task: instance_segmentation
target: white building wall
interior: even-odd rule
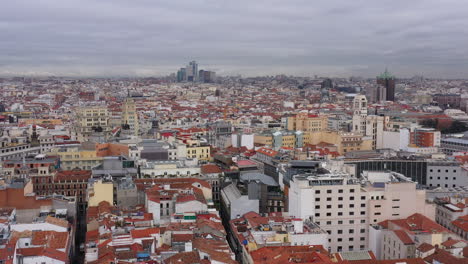
[[[400,132],[388,131],[383,131],[383,137],[382,144],[382,148],[388,149],[392,149],[396,151],[399,151],[402,145],[401,141],[400,140]]]
[[[32,230],[51,231],[62,232],[66,232],[68,231],[66,227],[64,227],[47,223],[35,223],[31,224],[15,224],[10,226],[11,230],[11,231],[15,231],[22,232],[28,230]]]
[[[161,216],[160,209],[160,203],[157,203],[153,201],[146,199],[146,201],[147,209],[148,213],[152,213],[153,215],[153,220],[155,224],[158,224],[160,220]]]
[[[180,203],[176,203],[175,208],[175,212],[177,213],[194,212],[198,212],[207,211],[207,205],[198,201],[190,201],[188,202]]]
[[[427,168],[427,172],[426,185],[430,187],[443,187],[447,188],[468,186],[468,172],[463,168],[459,166],[443,166],[431,165],[429,164]]]
[[[65,262],[51,258],[44,256],[35,256],[33,257],[24,257],[23,260],[22,264],[40,264],[44,263],[51,264],[64,264]],[[15,263],[18,264],[20,263],[15,259]]]

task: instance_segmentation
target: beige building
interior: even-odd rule
[[[307,132],[316,132],[326,130],[328,126],[328,117],[325,115],[313,115],[306,113],[300,113],[295,116],[289,117],[287,119],[287,129],[293,131],[297,130]]]
[[[368,180],[368,184],[364,188],[368,194],[369,199],[368,203],[369,223],[374,224],[386,220],[398,219],[407,217],[415,213],[419,213],[433,220],[435,219],[435,215],[436,207],[434,203],[430,203],[426,201],[426,190],[422,189],[417,189],[417,184],[404,176],[400,174],[392,172],[374,172],[365,171],[362,176]]]
[[[114,184],[111,182],[104,182],[101,180],[97,180],[99,181],[91,182],[88,185],[88,191],[87,195],[88,201],[88,206],[98,206],[100,202],[106,201],[107,202],[112,205],[114,204]]]
[[[210,161],[211,159],[211,149],[210,145],[204,143],[199,140],[187,140],[186,147],[186,153],[187,153],[186,157],[189,159],[196,159],[206,161]]]
[[[97,156],[97,152],[94,144],[92,144],[87,147],[82,145],[76,145],[55,147],[50,150],[47,155],[60,157],[61,167],[64,170],[72,170],[78,168],[84,170],[90,170],[95,167],[102,163],[103,157]]]
[[[350,151],[371,150],[373,146],[373,141],[371,137],[366,137],[360,134],[350,132],[334,131],[305,132],[299,131],[293,132],[289,131],[275,131],[277,132],[270,133],[256,134],[254,138],[254,143],[266,146],[274,149],[285,148],[296,148],[305,146],[306,144],[315,145],[322,143],[333,144],[336,148],[338,153],[343,154]]]
[[[435,206],[425,202],[425,191],[415,189],[417,184],[402,175],[387,172],[377,173],[372,172],[364,175],[359,180],[343,173],[317,174],[306,174],[294,176],[287,191],[289,198],[289,214],[295,217],[312,220],[329,233],[329,244],[332,252],[364,250],[377,250],[380,245],[374,241],[369,241],[369,225],[388,219],[398,219],[402,217],[407,217],[415,213],[419,213],[425,217],[433,219],[435,212]]]
[[[79,141],[87,141],[92,134],[97,133],[101,133],[105,137],[110,136],[111,128],[109,124],[109,113],[107,107],[103,106],[90,106],[88,107],[81,107],[76,109],[76,129],[77,137]]]
[[[122,125],[128,125],[130,130],[131,130],[136,137],[139,133],[139,125],[138,114],[136,108],[135,101],[131,98],[127,98],[124,103],[123,107],[122,116]]]

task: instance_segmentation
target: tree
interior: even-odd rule
[[[464,132],[468,130],[468,126],[464,123],[460,121],[453,121],[450,127],[442,130],[441,132],[445,134],[455,133],[459,133]]]
[[[425,119],[421,121],[420,124],[421,125],[424,127],[429,128],[437,128],[438,124],[438,119]]]

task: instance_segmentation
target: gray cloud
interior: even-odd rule
[[[202,68],[219,69],[220,74],[277,74],[345,76],[353,75],[374,76],[387,66],[399,76],[409,76],[422,73],[434,77],[465,77],[468,70],[468,36],[466,32],[468,21],[465,12],[468,8],[468,2],[456,0],[393,0],[321,1],[299,0],[280,1],[276,0],[237,1],[217,0],[179,0],[173,1],[145,0],[16,0],[3,2],[0,11],[0,75],[34,74],[39,75],[95,76],[130,75],[146,76],[167,74],[186,64],[188,60],[197,59]]]

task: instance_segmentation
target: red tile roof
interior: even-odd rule
[[[269,246],[261,248],[251,252],[250,253],[255,264],[286,264],[290,263],[325,264],[333,263],[328,256],[328,252],[320,245],[315,245],[313,246],[293,246],[271,247]]]
[[[404,230],[393,230],[393,231],[395,234],[400,240],[403,244],[407,245],[414,244],[414,242],[408,235]]]
[[[152,228],[140,229],[135,229],[130,231],[132,238],[147,238],[152,237],[153,234],[158,234],[160,233],[160,229],[156,227]]]
[[[440,249],[436,249],[434,253],[423,259],[428,263],[435,263],[437,262],[447,264],[468,264],[468,258],[458,258],[454,256],[450,253],[449,252],[439,248]]]
[[[418,250],[422,252],[427,252],[435,248],[433,245],[427,243],[423,243],[417,247]]]
[[[449,230],[443,227],[432,220],[421,214],[417,213],[412,215],[405,219],[391,220],[389,222],[397,225],[406,230],[413,232],[420,232],[439,233],[446,232],[451,233]]]
[[[39,246],[45,246],[49,248],[58,249],[62,249],[67,247],[68,240],[69,236],[68,232],[45,231],[35,231],[33,232],[32,233],[32,245]]]
[[[40,247],[36,247],[34,248],[27,248],[17,249],[17,254],[27,257],[40,256],[44,256],[61,261],[66,262],[68,262],[68,257],[66,253],[64,252],[59,251],[55,249],[49,248]]]
[[[209,174],[222,173],[222,169],[217,166],[218,165],[212,164],[201,165],[201,170],[202,174]]]

